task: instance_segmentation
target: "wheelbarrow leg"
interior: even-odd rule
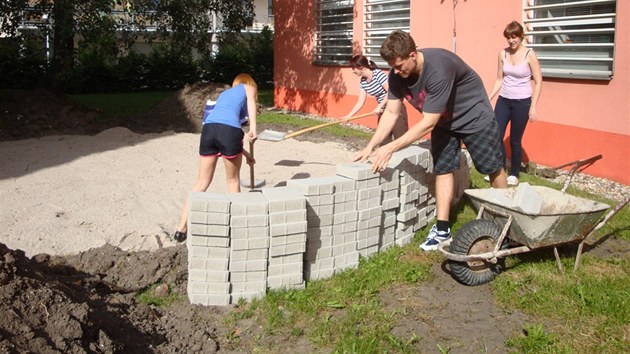
[[[586,239],[583,239],[579,244],[577,252],[573,271],[575,273],[577,270],[580,264],[581,258],[582,253],[584,244]]]
[[[564,270],[562,265],[561,262],[558,250],[557,251],[557,247],[554,247],[554,254],[556,261],[556,263],[561,273],[564,274]]]

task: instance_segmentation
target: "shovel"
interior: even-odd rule
[[[357,115],[344,119],[325,123],[317,125],[303,129],[290,133],[286,133],[270,130],[265,130],[256,136],[258,139],[276,142],[284,140],[293,137],[318,129],[332,125],[337,124],[343,123],[361,118],[368,117],[374,114],[371,112],[365,114]]]
[[[262,186],[267,182],[263,179],[255,179],[254,176],[254,164],[250,164],[250,179],[249,184],[245,181],[241,180],[241,186],[248,188],[251,190]],[[251,156],[253,160],[254,158],[254,143],[250,141],[249,144],[249,153]]]

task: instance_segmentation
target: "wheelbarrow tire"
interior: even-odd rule
[[[500,237],[502,231],[499,225],[489,220],[481,220],[477,219],[467,223],[458,231],[450,245],[450,252],[459,255],[470,255],[493,251],[494,248]],[[501,272],[505,269],[505,258],[498,258],[494,264],[489,261],[473,261],[467,262],[449,261],[450,271],[453,277],[458,281],[466,285],[475,286],[485,284],[491,281]]]

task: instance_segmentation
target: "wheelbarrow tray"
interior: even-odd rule
[[[492,188],[484,189],[468,189],[464,191],[475,207],[478,211],[482,207],[511,215],[513,219],[508,236],[510,240],[515,241],[532,249],[577,241],[584,239],[594,227],[602,215],[610,206],[606,204],[566,194],[562,192],[551,188],[540,186],[530,186],[543,199],[538,213],[530,213],[512,205],[516,188],[496,189]],[[483,213],[480,218],[492,220],[504,227],[508,219],[494,213]]]

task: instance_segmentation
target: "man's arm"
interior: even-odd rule
[[[439,113],[424,113],[422,119],[408,130],[405,134],[390,143],[379,148],[373,153],[372,171],[375,172],[385,169],[393,153],[410,145],[432,131],[437,124],[441,116]]]
[[[396,100],[388,99],[386,105],[385,109],[381,117],[376,130],[370,141],[366,147],[355,154],[352,161],[364,161],[371,155],[374,148],[384,140],[391,132],[398,118],[402,108],[403,100]]]

